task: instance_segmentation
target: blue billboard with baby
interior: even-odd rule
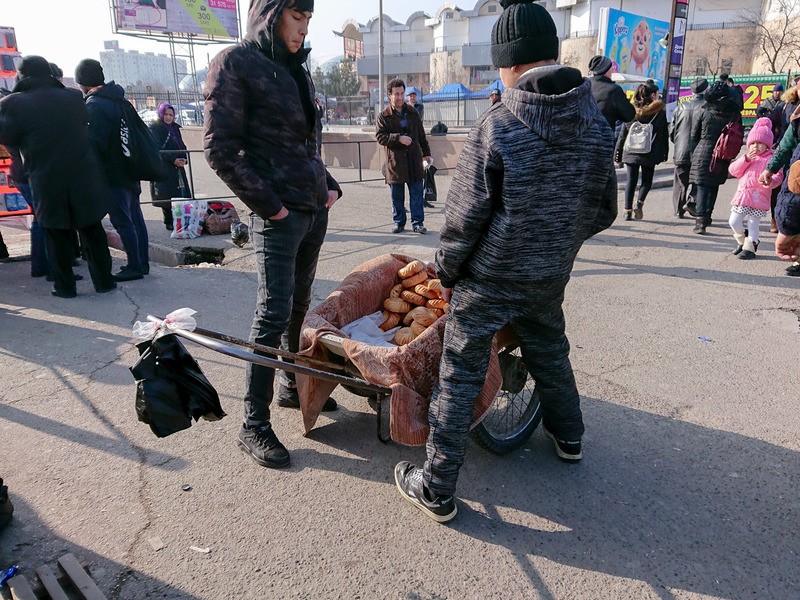
[[[598,37],[598,52],[608,57],[617,64],[619,74],[629,83],[641,82],[651,78],[662,90],[668,61],[668,48],[662,47],[659,43],[669,31],[669,23],[640,15],[615,9],[602,9],[600,33]]]

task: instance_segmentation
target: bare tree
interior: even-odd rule
[[[706,41],[705,48],[705,52],[698,53],[697,58],[704,60],[704,71],[707,71],[715,80],[721,69],[721,56],[722,50],[725,46],[725,42],[721,33],[709,32],[705,35]]]
[[[766,61],[771,73],[782,72],[790,62],[794,56],[800,52],[800,4],[800,0],[772,0],[767,3],[767,10],[750,9],[742,12],[741,17],[743,21],[748,23],[754,28],[756,44]]]

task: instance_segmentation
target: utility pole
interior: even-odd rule
[[[384,103],[383,99],[384,89],[384,31],[383,8],[383,0],[379,0],[379,18],[380,22],[379,27],[379,49],[378,64],[379,76],[378,89],[380,112],[382,113],[384,109]]]

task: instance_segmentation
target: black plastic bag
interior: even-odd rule
[[[424,177],[423,200],[426,202],[435,202],[437,199],[437,190],[434,175],[438,169],[434,165],[429,165],[424,168]]]
[[[136,344],[141,356],[136,364],[130,369],[137,383],[137,389],[135,405],[138,418],[141,422],[148,424],[156,437],[164,437],[191,426],[192,418],[196,421],[202,418],[212,421],[219,420],[226,415],[221,406],[217,392],[202,372],[199,366],[175,335],[167,335]]]

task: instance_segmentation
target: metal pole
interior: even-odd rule
[[[379,29],[379,50],[378,63],[379,77],[378,88],[380,112],[382,113],[384,109],[384,103],[383,99],[384,89],[384,32],[383,9],[383,0],[379,0],[379,18],[380,22]]]

